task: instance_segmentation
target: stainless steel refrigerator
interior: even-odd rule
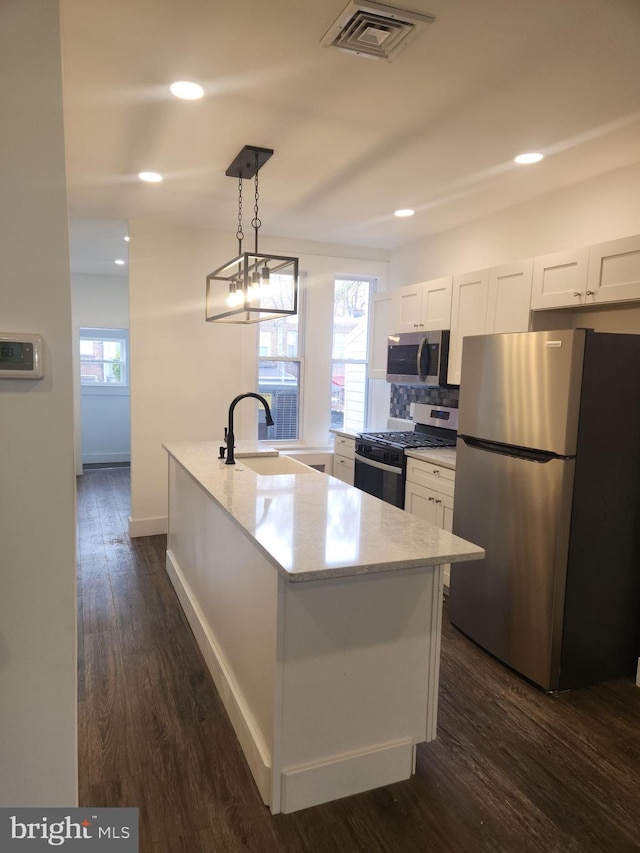
[[[465,338],[462,362],[453,533],[486,548],[486,561],[452,566],[448,616],[454,625],[510,667],[548,691],[584,686],[635,672],[640,652],[640,336],[578,330],[490,335]]]

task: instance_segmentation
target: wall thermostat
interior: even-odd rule
[[[0,378],[25,379],[39,379],[44,375],[43,352],[43,339],[39,334],[16,333],[0,333]]]

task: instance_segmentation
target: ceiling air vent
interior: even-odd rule
[[[414,39],[425,26],[436,19],[432,16],[403,10],[376,2],[358,2],[352,0],[326,33],[321,42],[325,47],[333,47],[369,58],[392,60]]]

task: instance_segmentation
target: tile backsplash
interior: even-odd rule
[[[439,405],[454,408],[458,408],[459,388],[437,388],[401,385],[392,383],[390,397],[390,417],[410,419],[410,403],[423,403]]]

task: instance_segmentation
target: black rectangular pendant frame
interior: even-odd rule
[[[227,176],[246,179],[254,177],[256,173],[268,160],[274,153],[273,149],[267,149],[249,145],[245,145],[227,169],[225,175]]]

